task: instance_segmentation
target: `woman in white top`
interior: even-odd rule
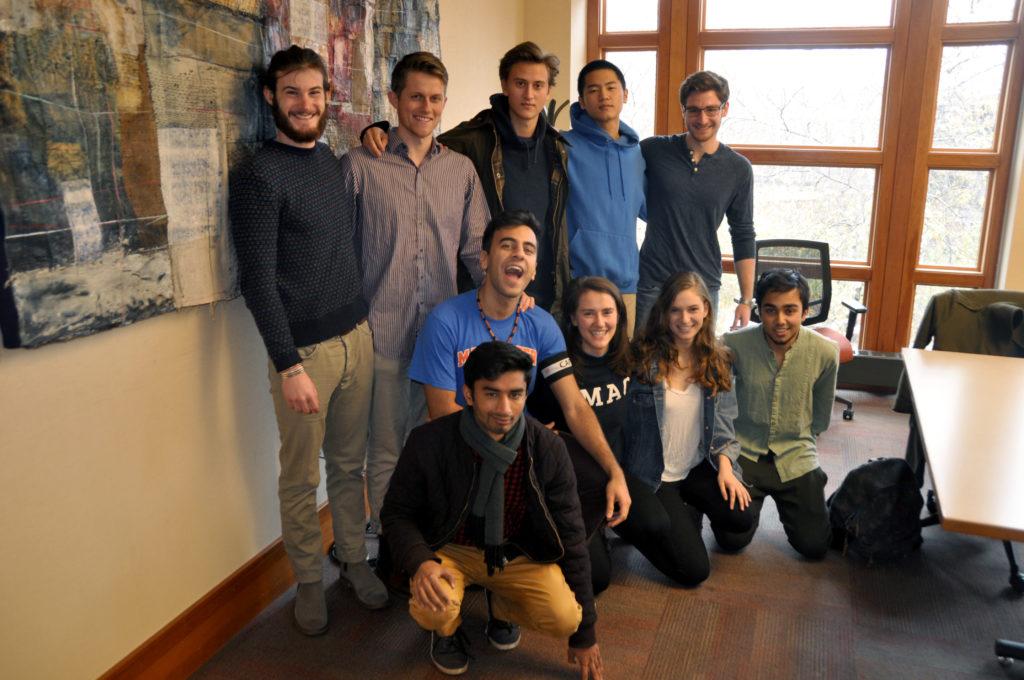
[[[737,412],[728,351],[716,338],[708,290],[697,273],[681,272],[666,280],[645,324],[634,341],[634,374],[627,397],[627,428],[626,445],[621,462],[629,480],[632,505],[628,520],[615,529],[653,563],[655,567],[681,585],[694,586],[706,579],[710,572],[709,557],[701,536],[703,516],[708,515],[713,530],[733,532],[752,526],[753,516],[749,509],[750,498],[736,461],[739,451],[732,424]]]

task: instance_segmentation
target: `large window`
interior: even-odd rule
[[[830,242],[836,282],[831,324],[845,326],[840,298],[865,302],[869,309],[856,338],[864,348],[893,351],[907,343],[914,322],[931,292],[952,287],[993,287],[1020,103],[1022,73],[1020,0],[862,0],[855,2],[732,0],[588,0],[588,57],[604,56],[622,66],[633,98],[623,118],[642,133],[671,134],[684,130],[676,91],[684,75],[706,67],[728,77],[733,94],[719,138],[749,158],[755,167],[755,224],[759,238],[806,238]],[[725,227],[720,232],[723,254],[732,250]],[[725,277],[722,298],[735,286],[734,277]],[[732,271],[731,256],[725,255],[723,268]]]

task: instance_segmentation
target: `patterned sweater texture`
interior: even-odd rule
[[[367,316],[367,306],[362,295],[361,276],[351,225],[344,225],[336,209],[338,192],[343,185],[339,161],[327,146],[319,143],[313,148],[294,147],[271,140],[235,170],[230,180],[229,207],[231,226],[238,260],[241,290],[276,369],[281,371],[301,361],[296,347],[308,346],[348,332]]]

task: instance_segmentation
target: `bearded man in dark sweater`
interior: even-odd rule
[[[478,345],[465,362],[463,393],[467,407],[414,429],[407,441],[391,481],[381,514],[387,540],[397,563],[411,575],[409,613],[420,626],[432,632],[431,659],[437,668],[448,675],[462,674],[469,667],[465,635],[461,629],[461,609],[466,586],[475,583],[486,587],[491,621],[486,632],[491,644],[505,651],[517,647],[520,638],[495,637],[490,627],[495,620],[512,622],[557,637],[568,637],[568,660],[578,663],[581,679],[602,679],[602,663],[594,629],[596,617],[585,534],[573,467],[562,439],[523,412],[534,361],[524,352],[511,344],[495,341]]]
[[[270,383],[281,440],[278,490],[284,545],[298,584],[294,612],[296,626],[308,636],[325,633],[328,623],[322,576],[322,543],[316,500],[319,477],[318,457],[323,448],[335,542],[343,561],[342,576],[365,607],[379,608],[387,605],[387,590],[366,564],[362,470],[365,452],[373,371],[373,350],[352,228],[335,211],[336,191],[343,181],[339,162],[327,146],[317,142],[324,129],[329,81],[324,63],[314,51],[296,46],[275,53],[269,65],[263,94],[273,111],[278,134],[231,175],[229,206],[231,225],[238,258],[241,290],[269,353]]]

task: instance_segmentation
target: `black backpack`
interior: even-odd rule
[[[837,490],[827,501],[833,534],[833,546],[870,562],[896,562],[917,549],[922,542],[920,517],[923,501],[913,472],[905,460],[896,458],[881,458],[871,460],[851,471]]]

